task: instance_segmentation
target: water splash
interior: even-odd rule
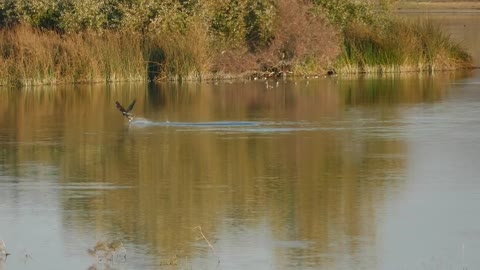
[[[130,123],[130,127],[135,128],[164,127],[172,127],[182,131],[189,131],[218,132],[247,132],[265,133],[286,132],[305,131],[318,130],[322,128],[316,126],[312,123],[304,122],[280,122],[258,121],[223,121],[201,122],[170,122],[154,121],[143,118],[137,118]]]

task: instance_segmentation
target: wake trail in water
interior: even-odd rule
[[[257,121],[223,121],[201,122],[184,122],[154,121],[142,118],[138,118],[133,120],[130,124],[131,127],[139,128],[158,127],[173,127],[183,131],[190,131],[194,130],[198,131],[223,132],[258,132],[262,133],[285,132],[316,130],[321,129],[313,126],[311,124],[303,122],[279,122]]]

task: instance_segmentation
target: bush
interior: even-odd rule
[[[320,8],[325,11],[328,19],[343,30],[352,25],[361,24],[381,26],[389,22],[384,18],[385,10],[368,3],[358,3],[348,0],[313,0],[317,8]]]
[[[19,0],[17,3],[17,8],[19,16],[26,22],[34,27],[51,30],[63,30],[61,26],[61,18],[63,13],[72,8],[72,3],[67,0],[37,1],[29,0]]]
[[[16,0],[5,0],[0,2],[0,27],[11,27],[15,25],[19,22],[19,16],[17,12],[16,4]]]
[[[69,32],[75,32],[87,30],[99,30],[106,29],[111,30],[120,28],[123,17],[123,11],[118,1],[112,0],[85,0],[81,1],[71,1],[69,5],[70,9],[62,11],[61,21],[59,27]]]

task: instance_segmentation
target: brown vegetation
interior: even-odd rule
[[[364,4],[342,0],[286,0],[176,1],[93,1],[53,0],[51,4],[29,0],[19,2],[7,1],[0,4],[0,85],[23,85],[94,82],[201,79],[255,75],[272,76],[325,74],[327,70],[334,69],[340,72],[379,72],[413,70],[457,69],[471,66],[471,59],[466,52],[430,23],[414,24],[391,19],[389,0],[380,1],[380,4]]]
[[[112,32],[97,33],[93,32],[85,32],[75,33],[63,36],[53,31],[43,31],[27,26],[19,26],[12,30],[0,30],[0,47],[2,55],[0,59],[0,66],[1,84],[25,85],[50,84],[69,82],[91,82],[129,80],[142,79],[145,72],[145,66],[138,36],[132,35],[127,36],[120,33]]]
[[[340,33],[331,25],[327,21],[325,17],[319,14],[311,14],[312,6],[296,0],[292,1],[284,0],[279,0],[277,4],[278,12],[274,25],[274,29],[273,38],[265,48],[259,48],[222,51],[216,58],[216,64],[217,70],[226,73],[241,73],[258,71],[267,73],[280,74],[291,72],[298,74],[324,73],[326,68],[331,65],[336,56],[341,52],[340,41]]]

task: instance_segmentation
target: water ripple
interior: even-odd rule
[[[229,133],[233,132],[238,133],[238,132],[257,133],[274,133],[278,132],[280,133],[302,131],[308,131],[326,129],[330,129],[332,128],[319,127],[318,124],[302,121],[298,122],[288,121],[283,122],[259,121],[223,121],[201,122],[165,122],[153,121],[141,118],[135,120],[130,123],[130,126],[134,128],[163,127],[174,127],[181,131],[193,131],[216,132]]]

